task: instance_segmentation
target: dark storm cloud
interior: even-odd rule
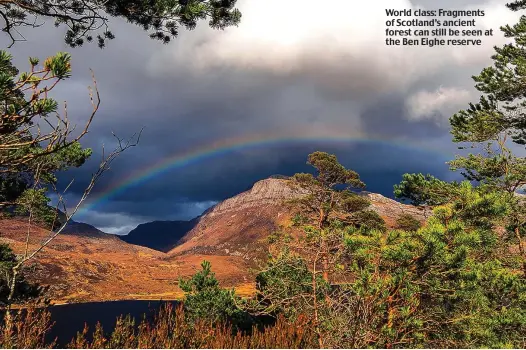
[[[73,77],[58,86],[53,95],[60,101],[68,100],[69,116],[81,126],[91,111],[87,88],[91,84],[90,67],[94,71],[103,103],[83,144],[94,149],[93,158],[84,166],[60,175],[64,184],[74,177],[75,181],[70,190],[71,204],[82,192],[98,163],[102,144],[109,150],[116,145],[111,131],[122,137],[129,137],[144,127],[140,145],[121,155],[93,190],[95,198],[125,180],[129,175],[176,154],[180,154],[225,139],[246,135],[275,134],[296,137],[306,134],[332,136],[336,130],[340,136],[406,140],[411,143],[432,145],[439,153],[422,153],[414,148],[400,148],[369,144],[285,144],[238,151],[170,171],[137,185],[81,214],[82,220],[116,233],[123,233],[130,227],[146,220],[190,218],[197,215],[209,205],[247,189],[256,181],[273,174],[291,174],[309,169],[305,164],[307,153],[320,149],[336,153],[344,163],[360,172],[371,189],[389,195],[404,172],[430,172],[443,177],[449,176],[443,158],[452,153],[447,126],[448,115],[469,101],[473,92],[470,76],[487,64],[492,42],[480,50],[457,49],[388,50],[383,44],[384,7],[410,7],[407,0],[375,1],[358,8],[349,1],[334,0],[334,5],[341,9],[333,18],[321,19],[312,7],[299,0],[279,0],[283,14],[290,10],[295,22],[290,28],[285,25],[291,21],[273,17],[270,28],[268,8],[255,1],[240,1],[244,17],[240,27],[218,32],[201,27],[193,32],[182,32],[180,37],[168,47],[149,39],[143,30],[118,20],[112,20],[112,30],[118,37],[101,51],[94,44],[70,50],[62,41],[63,31],[49,25],[22,33],[29,40],[18,44],[11,50],[19,67],[26,65],[28,56],[46,57],[58,51],[70,51],[73,59]],[[465,7],[481,1],[441,2],[441,7]],[[435,8],[436,2],[420,0],[412,3]]]
[[[175,170],[158,177],[154,181],[129,187],[127,191],[99,204],[91,209],[108,213],[120,211],[135,215],[176,219],[186,219],[200,214],[205,208],[198,206],[203,203],[213,203],[249,189],[254,182],[272,175],[292,175],[297,172],[312,172],[313,168],[305,164],[307,155],[317,149],[337,154],[343,164],[358,171],[368,185],[368,190],[382,193],[392,197],[392,185],[400,181],[402,174],[406,172],[429,172],[444,178],[448,176],[447,168],[444,163],[448,155],[415,149],[414,147],[365,143],[322,143],[318,142],[267,147],[246,152],[233,152],[218,158],[211,158],[184,168]]]
[[[444,135],[446,128],[443,123],[439,124],[433,120],[425,119],[416,123],[411,123],[406,120],[407,108],[405,104],[405,96],[387,96],[375,105],[371,106],[363,112],[362,117],[364,128],[368,133],[382,137],[387,137],[394,134],[413,138],[422,139],[439,137]]]

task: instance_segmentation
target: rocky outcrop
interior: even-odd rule
[[[256,182],[251,189],[221,202],[215,206],[203,216],[203,218],[207,216],[211,217],[231,211],[242,211],[254,207],[259,207],[269,205],[275,205],[280,203],[281,201],[301,196],[304,192],[290,185],[290,180],[282,179],[270,178]]]
[[[255,183],[251,189],[217,204],[201,218],[211,217],[229,212],[240,211],[255,207],[260,207],[270,205],[280,205],[284,200],[288,200],[300,197],[306,194],[306,192],[297,187],[291,186],[291,181],[286,179],[281,179],[269,178]],[[375,211],[387,221],[394,222],[401,214],[409,214],[422,221],[430,212],[430,208],[416,206],[403,204],[377,193],[364,191],[357,193],[361,196],[368,198],[371,203],[370,209]]]
[[[386,222],[389,227],[394,227],[398,218],[403,214],[409,214],[423,223],[431,213],[431,208],[427,207],[418,207],[416,206],[403,204],[379,194],[363,191],[358,194],[367,198],[368,198],[371,203],[370,209],[371,209],[378,213]]]

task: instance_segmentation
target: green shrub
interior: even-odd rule
[[[201,319],[209,321],[213,323],[223,322],[224,323],[229,322],[236,326],[244,326],[250,322],[250,317],[241,309],[237,306],[240,302],[233,289],[229,290],[220,287],[219,283],[211,269],[211,264],[207,261],[203,261],[201,265],[202,270],[193,275],[190,279],[182,279],[178,282],[180,287],[185,293],[185,297],[183,303],[187,317],[191,320]]]
[[[16,256],[7,244],[0,244],[0,307],[3,304],[8,304],[8,299],[10,292],[10,288],[8,280],[10,280],[13,272],[11,271],[17,262]],[[19,273],[16,279],[16,283],[13,297],[11,301],[12,303],[16,303],[39,302],[46,303],[49,301],[41,298],[45,296],[46,288],[26,281],[23,273]]]
[[[418,220],[411,215],[406,213],[405,213],[396,219],[396,228],[399,229],[411,232],[415,232],[422,226],[419,220]]]
[[[387,230],[386,224],[383,218],[379,214],[372,210],[365,210],[354,213],[352,217],[352,222],[358,227],[365,230],[378,230],[383,232]]]

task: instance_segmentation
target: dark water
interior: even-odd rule
[[[90,329],[89,334],[93,331],[97,322],[101,322],[105,333],[111,332],[114,328],[116,320],[120,315],[125,315],[129,314],[136,319],[136,324],[145,317],[151,319],[160,306],[167,302],[155,301],[116,301],[114,302],[98,302],[73,304],[53,306],[49,308],[52,318],[55,323],[49,335],[49,340],[57,339],[57,346],[62,347],[68,344],[75,335],[83,330],[85,323]]]

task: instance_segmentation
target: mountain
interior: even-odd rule
[[[301,194],[288,185],[288,180],[283,179],[270,178],[255,183],[251,189],[217,204],[202,215],[196,226],[181,239],[181,244],[170,251],[170,255],[206,254],[240,256],[247,260],[257,261],[266,256],[265,239],[281,225],[285,225],[291,220],[290,210],[283,204],[286,200],[294,198]]]
[[[86,237],[94,237],[110,239],[114,239],[121,240],[115,235],[106,233],[89,224],[73,221],[71,219],[61,233],[64,234],[81,236]]]
[[[199,254],[238,256],[254,263],[262,262],[266,257],[266,240],[269,235],[277,230],[282,226],[290,226],[293,213],[293,209],[286,204],[288,200],[304,195],[301,191],[290,186],[289,180],[281,177],[274,177],[256,182],[251,189],[219,203],[202,215],[194,228],[181,238],[180,244],[168,253],[173,256]],[[403,204],[378,194],[363,191],[357,194],[367,197],[371,203],[370,209],[376,211],[386,222],[387,226],[393,228],[398,217],[405,213],[410,214],[421,221],[425,220],[425,210],[418,207]]]
[[[174,248],[179,243],[180,239],[198,223],[199,218],[188,221],[157,221],[140,224],[126,235],[119,237],[124,241],[129,243],[146,247],[160,251],[167,252]]]
[[[205,211],[201,216],[189,221],[156,221],[142,224],[121,239],[129,243],[143,246],[174,255],[188,255],[195,254],[239,256],[256,263],[266,257],[266,238],[281,226],[287,226],[290,222],[292,215],[292,209],[285,204],[288,200],[304,195],[301,191],[290,186],[290,180],[284,176],[273,176],[267,179],[256,182],[253,187],[246,191],[223,201]],[[397,218],[404,213],[409,213],[424,222],[424,211],[420,208],[402,204],[379,194],[362,191],[359,195],[367,197],[371,202],[371,209],[376,211],[386,222],[389,227],[394,227]]]

